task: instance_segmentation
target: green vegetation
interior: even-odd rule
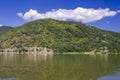
[[[120,52],[120,33],[119,33],[108,31],[103,30],[95,28],[96,27],[87,26],[84,24],[76,22],[69,22],[61,21],[50,19],[40,19],[42,20],[38,20],[31,22],[28,23],[18,27],[10,30],[4,34],[0,36],[0,48],[4,48],[2,49],[8,48],[12,48],[17,47],[15,48],[32,47],[34,46],[39,47],[45,47],[53,49],[56,52],[91,52],[91,51],[95,52],[99,52],[102,50],[106,49],[110,52]]]
[[[0,29],[0,35],[4,34],[5,33],[11,29],[12,29],[12,27],[6,26],[1,26]]]

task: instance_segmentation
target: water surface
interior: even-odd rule
[[[120,55],[56,55],[50,56],[32,55],[0,55],[0,80],[120,80]]]

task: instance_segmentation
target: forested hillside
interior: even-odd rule
[[[0,35],[4,34],[5,33],[10,29],[12,29],[12,27],[6,26],[0,26]]]
[[[96,27],[87,26],[84,24],[76,22],[71,22],[61,21],[50,19],[40,19],[42,20],[38,20],[31,22],[27,23],[14,29],[12,29],[4,34],[0,36],[0,48],[2,49],[9,48],[13,48],[15,47],[21,49],[19,48],[30,47],[34,47],[32,46],[41,47],[46,47],[52,49],[56,52],[89,52],[94,50],[97,52],[98,52],[102,49],[107,48],[108,51],[109,49],[109,52],[120,52],[120,33],[117,33],[103,30],[95,28]]]

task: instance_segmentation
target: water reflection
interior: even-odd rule
[[[11,64],[16,65],[17,65],[21,64],[19,65],[26,64],[28,65],[28,63],[33,64],[37,64],[37,62],[38,62],[42,61],[40,62],[44,61],[45,62],[48,58],[51,62],[53,55],[49,55],[45,54],[44,55],[38,54],[0,54],[0,65],[3,65],[1,64],[6,65],[10,65],[8,64],[13,65]]]
[[[3,78],[5,79],[0,79],[1,80],[20,80],[16,78]]]
[[[106,77],[110,77],[108,78],[104,77],[105,76],[111,74],[112,74],[116,71],[119,71],[120,69],[120,55],[38,55],[31,54],[27,55],[0,55],[0,77],[2,77],[2,79],[9,77],[13,77],[17,78],[21,80],[110,80],[109,78],[112,78],[109,76]],[[117,74],[119,74],[118,72]]]
[[[105,76],[98,79],[96,80],[120,80],[120,72],[117,72],[117,73]]]
[[[110,55],[106,54],[98,54],[100,55],[96,54],[92,54],[94,55],[88,55],[95,60],[98,58],[98,55],[100,59],[106,61],[108,60],[108,56]]]

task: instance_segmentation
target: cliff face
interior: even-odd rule
[[[53,53],[54,53],[52,49],[49,49],[45,47],[22,47],[22,49],[21,50],[17,48],[12,48],[0,49],[0,53],[5,54],[10,54],[8,53],[13,54],[20,54],[24,53],[29,55],[30,54],[37,54],[46,55],[44,54],[49,55],[53,55]]]
[[[87,26],[84,24],[79,23],[75,22],[69,22],[61,21],[50,19],[40,19],[42,20],[38,20],[31,22],[25,24],[16,28],[12,29],[5,33],[1,36],[0,37],[0,47],[1,49],[10,48],[16,48],[21,49],[24,47],[35,47],[33,46],[40,47],[45,47],[53,50],[56,52],[88,52],[93,51],[98,52],[102,50],[106,47],[109,52],[120,52],[120,33],[117,33],[103,30],[95,28],[96,27]]]

